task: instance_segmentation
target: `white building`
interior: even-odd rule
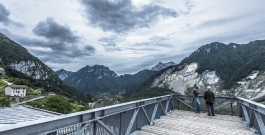
[[[9,85],[5,87],[5,95],[14,96],[25,97],[26,95],[27,86],[23,85]]]

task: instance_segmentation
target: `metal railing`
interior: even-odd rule
[[[101,108],[64,115],[54,117],[47,119],[42,119],[30,122],[0,127],[0,134],[18,134],[24,135],[28,134],[57,135],[128,135],[136,131],[139,131],[144,125],[152,125],[155,120],[165,115],[175,108],[178,109],[185,107],[190,110],[194,110],[192,100],[192,96],[178,95],[169,95],[158,97],[130,102]],[[260,104],[249,100],[233,97],[215,97],[215,110],[221,112],[223,108],[228,114],[239,116],[255,133],[265,135],[265,128],[264,124],[265,116],[265,105]],[[200,100],[203,105],[203,97],[199,96]]]
[[[264,124],[265,118],[265,105],[248,100],[241,98],[237,98],[238,114],[238,116],[242,118],[242,119],[250,128],[254,130],[255,133],[265,135],[265,128]]]
[[[53,117],[44,119],[40,119],[36,121],[20,123],[17,124],[0,127],[0,134],[8,135],[18,134],[23,135],[27,135],[31,134],[34,135],[38,134],[49,135],[65,135],[63,134],[72,135],[128,135],[136,131],[141,129],[143,126],[153,124],[154,120],[159,118],[174,109],[174,100],[172,95],[158,97],[142,100],[135,101],[96,109],[85,111]]]

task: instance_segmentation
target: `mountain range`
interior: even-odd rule
[[[126,95],[132,95],[143,98],[161,95],[176,92],[182,94],[190,94],[192,88],[194,84],[198,84],[203,93],[207,86],[212,86],[216,94],[222,96],[238,96],[250,99],[261,97],[263,97],[263,93],[265,82],[263,82],[265,71],[265,40],[256,40],[258,41],[253,41],[246,44],[236,44],[234,43],[226,44],[215,42],[201,46],[178,64],[172,62],[164,63],[160,62],[150,70],[144,70],[134,75],[112,76],[102,77],[102,73],[96,76],[87,75],[82,69],[76,72],[80,74],[74,73],[72,74],[64,80],[68,84],[82,91],[91,93],[97,95],[109,93],[114,94],[120,93]],[[93,70],[94,73],[90,70],[93,75],[100,71]],[[102,69],[107,67],[101,66]],[[114,71],[108,72],[115,73]]]
[[[183,94],[191,94],[191,89],[194,84],[198,84],[202,93],[206,86],[211,86],[216,95],[225,96],[238,96],[250,99],[257,99],[261,101],[265,101],[265,81],[265,40],[258,40],[250,42],[246,44],[239,44],[233,43],[227,44],[215,42],[201,46],[178,64],[172,62],[166,63],[161,63],[149,70],[143,70],[133,75],[127,74],[119,76],[113,71],[103,65],[85,66],[76,72],[72,72],[63,70],[57,71],[56,73],[37,58],[30,54],[25,48],[11,40],[0,32],[0,57],[5,66],[4,68],[8,76],[18,78],[29,80],[31,88],[43,88],[46,92],[51,91],[62,94],[72,100],[88,102],[95,98],[88,93],[95,95],[116,94],[126,95],[130,98],[135,99],[157,96],[175,92]]]
[[[58,78],[58,77],[52,69],[46,65],[36,57],[30,54],[27,49],[18,44],[7,37],[1,33],[0,34],[0,58],[3,63],[4,62],[6,75],[10,77],[22,79],[29,81],[29,87],[36,88],[40,88],[44,90],[46,92],[54,92],[63,95],[67,97],[71,100],[74,101],[90,102],[95,99],[94,98],[93,96],[89,94],[85,94],[82,92],[68,85]]]
[[[147,80],[136,90],[135,97],[147,98],[149,92],[156,93],[153,91],[157,91],[157,88],[162,88],[183,94],[191,95],[191,91],[194,84],[198,84],[202,93],[203,93],[207,86],[211,86],[216,95],[223,96],[236,96],[243,97],[249,99],[262,99],[262,101],[265,101],[265,81],[264,83],[265,75],[265,40],[256,40],[258,41],[253,41],[246,44],[236,44],[234,43],[226,44],[215,42],[202,46],[192,53],[178,64],[174,66],[170,66],[162,70]]]
[[[80,90],[81,91],[92,94],[98,96],[100,96],[108,94],[121,94],[130,93],[132,92],[151,76],[156,73],[157,73],[157,71],[147,70],[143,70],[137,73],[132,75],[128,74],[126,74],[119,76],[113,71],[103,65],[97,65],[91,66],[87,65],[76,72],[67,71],[63,69],[56,71],[56,74],[66,83]]]

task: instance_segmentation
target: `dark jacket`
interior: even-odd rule
[[[204,96],[205,102],[208,103],[214,103],[215,99],[214,97],[214,93],[212,91],[208,90],[206,92],[205,90]]]
[[[198,98],[199,92],[199,90],[195,88],[193,90],[193,98]]]

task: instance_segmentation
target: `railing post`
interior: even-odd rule
[[[179,100],[177,100],[177,108],[179,111]],[[179,96],[177,96],[177,99],[179,99]]]
[[[97,131],[97,127],[96,126],[97,124],[95,120],[94,120],[93,123],[93,135],[96,135]],[[92,114],[92,117],[95,119],[96,117],[96,115],[94,111]]]
[[[232,106],[233,102],[232,101],[230,105],[231,109],[231,116],[233,116],[233,104]]]
[[[174,105],[175,99],[173,95],[172,97],[172,102],[171,100],[172,104],[173,110],[175,109],[175,103]]]
[[[122,113],[119,114],[120,119],[119,128],[119,135],[122,135],[121,130],[122,132],[121,128],[122,130],[122,122],[121,124],[122,120],[122,116],[121,115]]]
[[[96,135],[97,130],[96,125],[96,121],[93,121],[93,135]]]
[[[238,113],[238,117],[242,118],[242,109],[241,105],[237,100],[237,105]]]

